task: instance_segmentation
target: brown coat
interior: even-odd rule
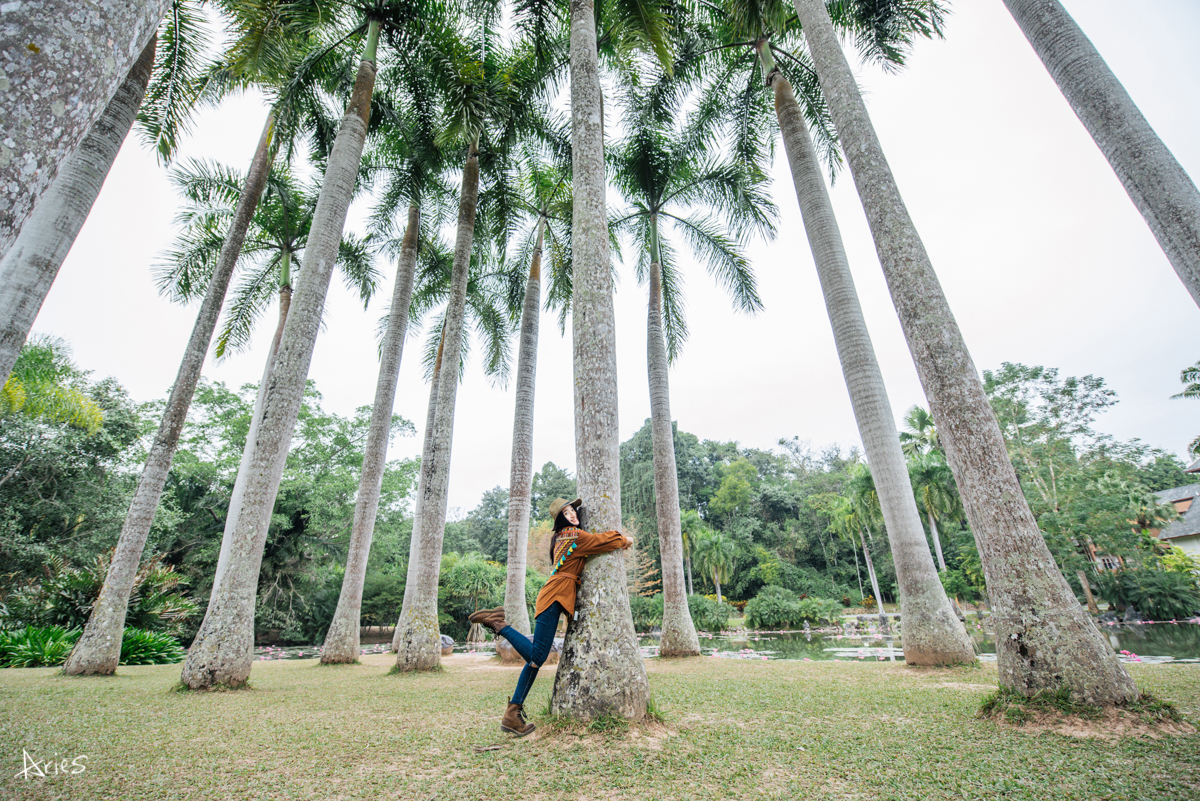
[[[627,547],[627,540],[620,531],[610,531],[594,533],[574,528],[563,529],[563,535],[572,533],[576,534],[576,547],[555,574],[551,576],[538,595],[535,604],[535,617],[547,609],[556,601],[562,604],[568,615],[574,614],[577,587],[586,562],[587,557]]]

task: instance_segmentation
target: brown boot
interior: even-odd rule
[[[495,635],[499,636],[502,629],[508,625],[505,620],[504,613],[504,607],[501,606],[496,608],[487,610],[482,610],[472,613],[468,618],[469,622],[479,624],[492,630]]]
[[[522,737],[534,731],[537,726],[527,721],[521,704],[509,703],[505,714],[502,719],[500,724],[502,731],[513,733],[518,737]]]

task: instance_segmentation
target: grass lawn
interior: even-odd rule
[[[653,699],[663,721],[597,730],[557,726],[543,715],[552,683],[552,667],[544,670],[527,704],[540,730],[522,740],[503,735],[497,726],[518,671],[468,653],[445,659],[443,672],[414,675],[386,675],[393,658],[385,654],[364,656],[362,665],[321,667],[313,659],[255,663],[251,690],[213,693],[171,693],[180,665],[121,667],[116,677],[67,678],[53,669],[0,669],[1,799],[435,799],[906,799],[1200,799],[1200,734],[1085,738],[1000,725],[974,717],[983,697],[996,688],[995,665],[949,670],[909,668],[900,663],[754,661],[710,658],[647,661]],[[1186,720],[1200,723],[1200,665],[1129,666],[1141,688],[1175,704]],[[26,779],[20,776],[23,750],[36,760],[64,760],[68,772]]]

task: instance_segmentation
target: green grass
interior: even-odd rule
[[[635,724],[611,722],[562,727],[535,713],[538,732],[520,740],[501,734],[498,726],[518,670],[456,656],[439,673],[388,675],[392,659],[382,653],[335,671],[318,669],[316,659],[255,663],[251,689],[217,693],[177,692],[179,665],[123,667],[112,677],[65,677],[52,668],[0,670],[0,798],[11,799],[431,799],[773,799],[1194,799],[1200,796],[1200,734],[1083,739],[977,717],[981,702],[997,689],[994,663],[976,671],[907,668],[901,663],[745,661],[707,658],[647,661],[656,720]],[[1186,721],[1200,721],[1200,665],[1130,666],[1139,687],[1172,703]],[[22,748],[36,759],[87,757],[85,772],[22,780]],[[545,668],[525,707],[534,712],[546,709],[553,671]]]

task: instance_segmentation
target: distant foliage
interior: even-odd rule
[[[692,595],[688,597],[689,608],[694,625],[697,630],[712,633],[717,633],[726,630],[732,609],[728,604],[718,604],[716,601],[700,595]]]
[[[630,594],[630,602],[635,630],[640,633],[648,632],[652,629],[660,627],[662,623],[664,604],[662,593],[658,593],[650,597]]]
[[[81,629],[65,629],[61,626],[30,627],[0,632],[0,667],[52,667],[62,665],[82,633]],[[187,654],[175,638],[162,632],[150,632],[128,627],[124,629],[119,665],[173,664],[182,661]]]
[[[1105,571],[1094,574],[1091,581],[1096,595],[1109,603],[1119,612],[1133,606],[1145,619],[1163,621],[1189,618],[1200,613],[1200,586],[1195,575],[1188,572],[1142,568]]]
[[[801,626],[806,622],[813,626],[820,626],[836,620],[840,616],[841,605],[838,601],[816,598],[801,598],[791,591],[781,587],[767,586],[753,599],[747,603],[745,610],[745,625],[752,629],[784,629]]]

